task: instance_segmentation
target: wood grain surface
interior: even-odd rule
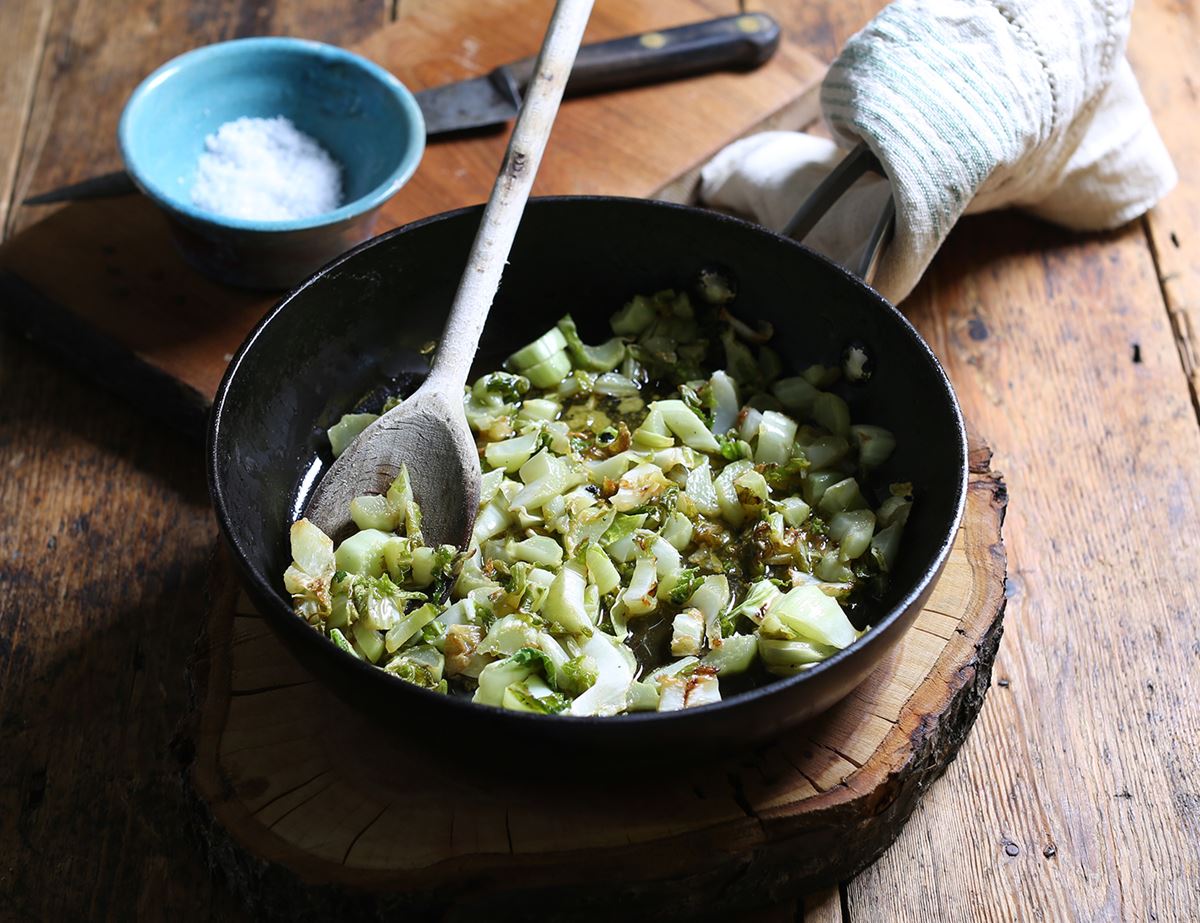
[[[851,921],[934,920],[948,911],[970,920],[1191,920],[1200,916],[1198,864],[1200,731],[1196,673],[1200,594],[1195,568],[1200,552],[1200,431],[1143,222],[1109,235],[1075,235],[1011,213],[969,218],[954,230],[931,272],[904,308],[944,359],[968,416],[996,448],[995,466],[1005,474],[1013,499],[1005,532],[1010,554],[1010,599],[995,677],[1003,684],[988,697],[975,732],[933,796],[924,801],[892,849],[847,888]],[[1140,2],[1134,28],[1135,65],[1184,179],[1150,221],[1180,241],[1174,286],[1194,311],[1200,238],[1193,233],[1198,185],[1194,162],[1197,102],[1185,61],[1197,59],[1193,16],[1176,3]],[[1187,223],[1171,218],[1181,200]],[[861,4],[862,19],[877,4]]]
[[[6,331],[0,342],[0,663],[0,919],[18,921],[165,919],[250,920],[226,887],[209,873],[188,823],[176,733],[188,701],[186,670],[202,623],[208,562],[216,531],[207,500],[203,468],[194,444],[186,443]],[[227,34],[303,30],[310,36],[349,43],[386,21],[386,9],[378,3],[348,5],[333,16],[324,0],[218,3],[46,0],[50,26],[39,48],[36,30],[28,35],[38,86],[25,135],[0,130],[3,158],[19,156],[15,196],[25,194],[36,171],[68,181],[79,148],[90,153],[99,170],[123,97],[104,88],[111,55],[97,51],[106,41],[126,44],[118,69],[129,76],[145,73],[165,56]],[[128,44],[120,33],[149,23],[156,33]],[[19,207],[10,212],[10,226],[30,219]],[[108,121],[108,134],[92,135],[96,121]],[[7,86],[14,61],[0,60]]]
[[[12,0],[0,7],[0,58],[5,64],[0,71],[0,124],[14,141],[0,146],[0,230],[6,226],[10,201],[12,197],[20,150],[18,140],[23,137],[30,109],[35,80],[49,22],[50,4],[44,0]]]
[[[1195,165],[1200,162],[1200,135],[1194,117],[1197,107],[1196,77],[1185,67],[1167,67],[1160,62],[1194,62],[1200,49],[1200,14],[1193,3],[1181,6],[1162,2],[1136,4],[1128,53],[1152,111],[1158,114],[1157,125],[1184,180],[1144,221],[1183,370],[1190,384],[1193,406],[1200,415],[1200,185],[1194,181]]]
[[[614,901],[633,919],[730,913],[801,896],[814,887],[835,884],[874,859],[892,840],[926,788],[939,776],[972,726],[986,692],[1003,623],[1005,559],[1000,534],[1007,494],[988,466],[991,452],[974,446],[964,522],[942,575],[911,630],[864,684],[832,710],[761,748],[712,764],[637,773],[637,784],[620,772],[589,781],[584,799],[576,772],[540,774],[534,782],[480,774],[479,767],[392,735],[375,734],[371,723],[335,697],[292,657],[239,590],[228,556],[219,556],[204,658],[198,664],[194,778],[212,854],[232,885],[259,917],[284,920],[308,911],[327,919],[405,911],[450,920],[529,919],[529,906],[540,906],[542,920],[609,920]]]
[[[824,67],[788,35],[771,61],[751,73],[719,72],[691,79],[566,100],[560,110],[532,194],[605,194],[652,195],[694,169],[732,139],[774,123],[798,128],[816,116],[814,101],[804,92],[820,80]],[[553,5],[545,0],[442,0],[435,4],[423,4],[392,27],[365,39],[355,50],[385,64],[412,89],[419,90],[478,75],[510,61],[535,53]],[[486,200],[508,140],[504,131],[461,142],[431,142],[413,179],[383,209],[381,227],[392,227],[444,210]],[[594,6],[585,40],[592,42],[704,19],[706,6],[701,0],[607,0]],[[733,4],[727,3],[712,11],[716,15],[733,13]]]
[[[931,788],[895,845],[843,888],[849,920],[1191,920],[1200,918],[1200,785],[1197,781],[1197,514],[1200,503],[1200,433],[1183,352],[1196,344],[1182,316],[1195,317],[1200,285],[1196,158],[1200,106],[1195,88],[1196,14],[1194,3],[1140,0],[1135,13],[1130,56],[1181,173],[1181,185],[1145,221],[1110,235],[1072,235],[1015,215],[982,216],[962,222],[906,308],[948,367],[969,416],[994,446],[1012,496],[1006,531],[1011,577],[1005,641],[981,719],[947,774]],[[186,664],[202,619],[207,554],[215,535],[196,452],[15,337],[0,340],[0,490],[6,514],[0,534],[0,919],[250,919],[221,878],[210,875],[189,831],[174,731],[186,708]],[[41,19],[21,17],[29,41],[5,38],[21,53],[2,61],[6,112],[20,112],[7,90],[22,66],[38,73],[25,130],[0,132],[0,165],[17,159],[16,194],[72,179],[77,150],[87,151],[97,170],[121,101],[106,77],[114,67],[129,79],[194,43],[251,32],[287,31],[349,44],[384,22],[391,6],[380,1],[335,6],[315,0],[236,2],[46,0],[22,8],[50,11],[40,47]],[[882,5],[880,0],[797,3],[764,3],[801,42],[826,59]],[[799,905],[787,904],[758,919],[841,919],[843,900],[828,893]],[[8,227],[24,227],[38,216],[14,207]]]

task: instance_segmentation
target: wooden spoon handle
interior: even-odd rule
[[[503,164],[490,195],[441,339],[426,387],[460,391],[464,385],[545,148],[594,0],[558,0],[508,145]]]

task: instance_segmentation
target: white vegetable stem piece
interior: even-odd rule
[[[350,532],[349,503],[358,495],[383,492],[405,462],[413,478],[414,492],[425,516],[422,527],[430,544],[449,543],[466,545],[476,513],[480,489],[480,470],[474,442],[463,412],[463,389],[591,11],[593,0],[558,0],[498,176],[486,206],[430,372],[417,392],[366,428],[341,454],[317,486],[305,515],[336,541]]]

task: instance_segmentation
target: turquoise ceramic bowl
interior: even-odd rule
[[[200,48],[173,59],[152,73],[132,94],[119,123],[119,141],[126,168],[140,189],[164,210],[184,258],[202,272],[228,284],[259,289],[282,289],[292,286],[336,256],[371,236],[378,209],[413,175],[424,149],[425,131],[422,115],[413,95],[394,76],[376,64],[335,46],[284,37],[239,39]],[[286,116],[303,132],[315,138],[342,166],[343,204],[337,210],[306,219],[258,221],[224,217],[192,205],[191,192],[206,137],[225,123],[244,116],[265,117]]]

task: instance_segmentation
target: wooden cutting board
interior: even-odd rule
[[[953,758],[981,708],[1002,631],[1006,562],[1001,530],[1008,495],[984,445],[973,439],[966,511],[953,550],[930,598],[894,651],[858,689],[828,712],[752,751],[711,764],[685,762],[665,773],[632,763],[583,784],[572,773],[530,772],[531,781],[480,772],[487,759],[469,762],[377,730],[300,666],[240,593],[230,556],[215,556],[207,631],[193,675],[197,709],[184,731],[191,738],[193,801],[211,861],[257,920],[434,919],[443,921],[676,920],[783,920],[783,913],[749,913],[843,881],[876,859],[896,837],[920,797]]]
[[[9,320],[34,338],[50,344],[87,373],[182,428],[198,433],[229,357],[277,296],[234,291],[205,279],[186,266],[173,249],[163,216],[142,196],[129,196],[64,206],[0,246],[0,304]],[[562,107],[533,194],[616,194],[684,201],[692,194],[697,168],[731,139],[768,128],[800,128],[817,116],[816,90],[825,67],[785,35],[775,58],[754,72],[717,74],[568,101]],[[444,0],[391,24],[354,48],[387,67],[414,91],[481,74],[503,63],[535,53],[552,8],[551,0]],[[415,176],[383,210],[376,231],[383,231],[420,217],[486,200],[507,141],[507,131],[490,135],[430,143]],[[595,41],[712,18],[714,9],[700,0],[606,0],[597,4],[585,40]]]

